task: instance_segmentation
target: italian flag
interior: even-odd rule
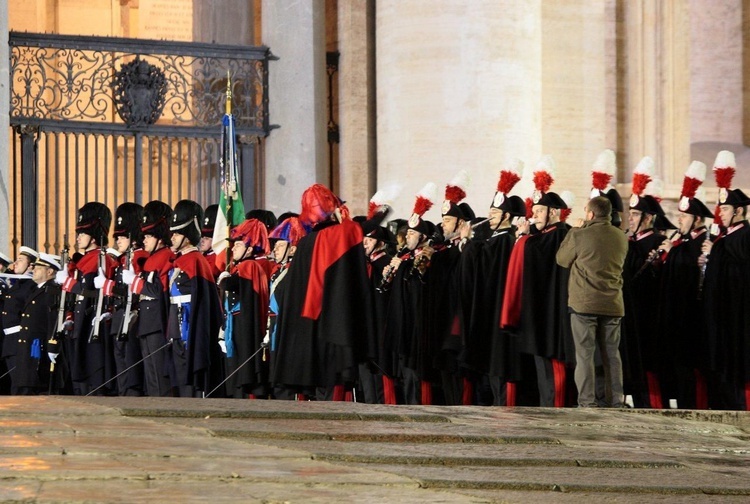
[[[217,257],[228,247],[229,229],[245,221],[245,211],[238,183],[238,165],[234,119],[231,113],[231,99],[227,100],[227,113],[223,116],[222,139],[222,155],[220,160],[221,176],[221,189],[219,201],[219,210],[217,214],[213,236],[212,247]]]

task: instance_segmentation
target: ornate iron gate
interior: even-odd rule
[[[75,210],[88,201],[100,201],[113,209],[127,200],[144,204],[155,198],[172,205],[186,197],[205,205],[218,202],[221,119],[225,109],[225,91],[230,77],[240,157],[240,180],[246,207],[261,206],[263,140],[268,133],[268,64],[270,53],[267,48],[113,38],[69,36],[11,32],[11,97],[10,236],[13,249],[23,244],[56,254],[63,246],[63,236],[74,228]]]

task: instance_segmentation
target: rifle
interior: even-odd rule
[[[131,318],[133,317],[132,308],[132,299],[133,293],[128,287],[127,292],[126,304],[122,321],[117,333],[116,340],[122,342],[127,341]],[[125,263],[123,267],[128,270],[131,266],[132,260],[132,246],[127,249]]]
[[[55,336],[64,333],[65,311],[66,298],[67,292],[63,289],[61,293],[55,333],[50,341],[50,342],[54,341]],[[61,266],[63,271],[67,271],[69,260],[69,253],[67,247],[67,233],[64,236],[64,242],[63,249],[61,252],[61,260],[62,262]]]
[[[66,290],[61,290],[56,324],[53,333],[49,339],[47,347],[48,351],[53,349],[57,349],[59,355],[59,343],[58,338],[62,339],[65,330],[64,326],[65,318],[65,309],[67,294]],[[63,271],[67,271],[69,260],[69,255],[67,247],[67,234],[65,233],[63,241],[63,248],[61,252],[61,267]],[[51,395],[54,388],[54,377],[55,363],[50,361],[49,394]]]
[[[99,291],[96,312],[91,334],[89,338],[89,343],[94,342],[98,342],[100,338],[100,334],[101,318],[103,306],[104,290],[100,289]],[[106,267],[106,251],[104,247],[100,247],[99,262],[99,271],[104,274]]]

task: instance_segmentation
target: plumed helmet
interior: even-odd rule
[[[183,235],[189,240],[191,244],[196,245],[200,242],[202,225],[204,216],[202,208],[196,201],[184,199],[180,201],[175,205],[169,229],[173,233],[178,233]]]
[[[84,233],[93,237],[99,245],[106,245],[112,218],[111,212],[107,206],[98,202],[89,202],[78,210],[78,217],[75,229],[78,232]]]
[[[270,233],[269,238],[272,240],[283,240],[289,242],[289,245],[296,246],[300,240],[310,232],[310,227],[303,222],[298,216],[292,216],[283,221]]]
[[[203,221],[202,224],[201,237],[211,237],[213,236],[217,213],[218,213],[218,204],[213,204],[205,208]]]
[[[730,205],[736,208],[750,204],[750,198],[747,197],[744,192],[739,189],[731,189],[723,193],[720,193],[719,201],[720,205]]]
[[[526,217],[526,206],[524,200],[520,197],[515,195],[511,195],[513,196],[504,197],[502,202],[499,206],[499,209],[510,214],[515,217]]]
[[[563,209],[568,209],[567,205],[563,199],[555,192],[546,192],[542,193],[535,193],[533,201],[533,205],[541,205],[546,206],[550,208]]]
[[[115,222],[113,235],[116,240],[119,236],[128,236],[134,243],[141,244],[142,242],[143,234],[141,230],[141,225],[143,217],[143,207],[137,203],[127,202],[118,206],[115,212]]]
[[[321,184],[314,184],[305,190],[301,198],[301,210],[300,217],[303,221],[313,225],[326,220],[331,216],[336,209],[344,204],[330,189]]]
[[[231,230],[230,237],[230,241],[242,241],[248,248],[252,248],[255,253],[264,255],[269,253],[270,249],[267,229],[264,223],[256,219],[248,219],[243,222]]]
[[[158,200],[154,200],[146,204],[144,208],[141,226],[141,230],[144,235],[151,235],[165,243],[169,242],[171,235],[169,227],[172,219],[172,210],[170,206]]]
[[[391,211],[391,207],[387,205],[382,205],[373,212],[373,216],[362,222],[361,225],[363,231],[363,235],[384,242],[390,242],[394,241],[393,238],[387,228],[381,226],[382,223]]]
[[[459,205],[462,200],[466,197],[466,189],[469,185],[470,179],[469,173],[465,170],[461,170],[446,186],[445,191],[445,198],[441,210],[441,216],[451,216],[456,218],[469,220],[464,215]]]

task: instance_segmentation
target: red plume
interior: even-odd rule
[[[601,172],[592,172],[592,186],[596,189],[602,191],[608,186],[613,177],[613,175]]]
[[[507,195],[520,180],[520,176],[516,172],[511,171],[501,170],[500,177],[497,186],[497,191]]]
[[[730,189],[732,181],[735,174],[735,168],[731,167],[724,167],[722,168],[714,168],[714,174],[717,187],[721,188]]]
[[[535,187],[538,191],[544,192],[548,192],[549,189],[554,181],[553,177],[547,172],[543,171],[535,171],[533,174],[533,180]]]
[[[457,204],[466,197],[466,192],[462,188],[457,186],[447,185],[445,191],[445,199],[450,201],[455,204]]]
[[[367,218],[368,220],[373,218],[376,212],[380,205],[379,205],[375,202],[371,200],[368,205],[368,209]]]
[[[533,206],[534,204],[532,198],[526,198],[525,200],[526,212],[526,218],[530,220],[533,216]]]
[[[632,193],[639,196],[642,194],[646,187],[652,179],[650,175],[643,173],[637,173],[637,172],[633,174],[632,185]]]
[[[427,198],[422,196],[417,196],[414,207],[413,212],[421,216],[429,210],[433,206],[433,202]]]
[[[702,181],[697,179],[685,176],[683,180],[683,185],[681,195],[688,198],[694,198],[697,190],[702,185]]]
[[[561,209],[560,214],[560,218],[561,222],[565,222],[572,212],[572,209],[568,208],[564,208],[566,209]]]

